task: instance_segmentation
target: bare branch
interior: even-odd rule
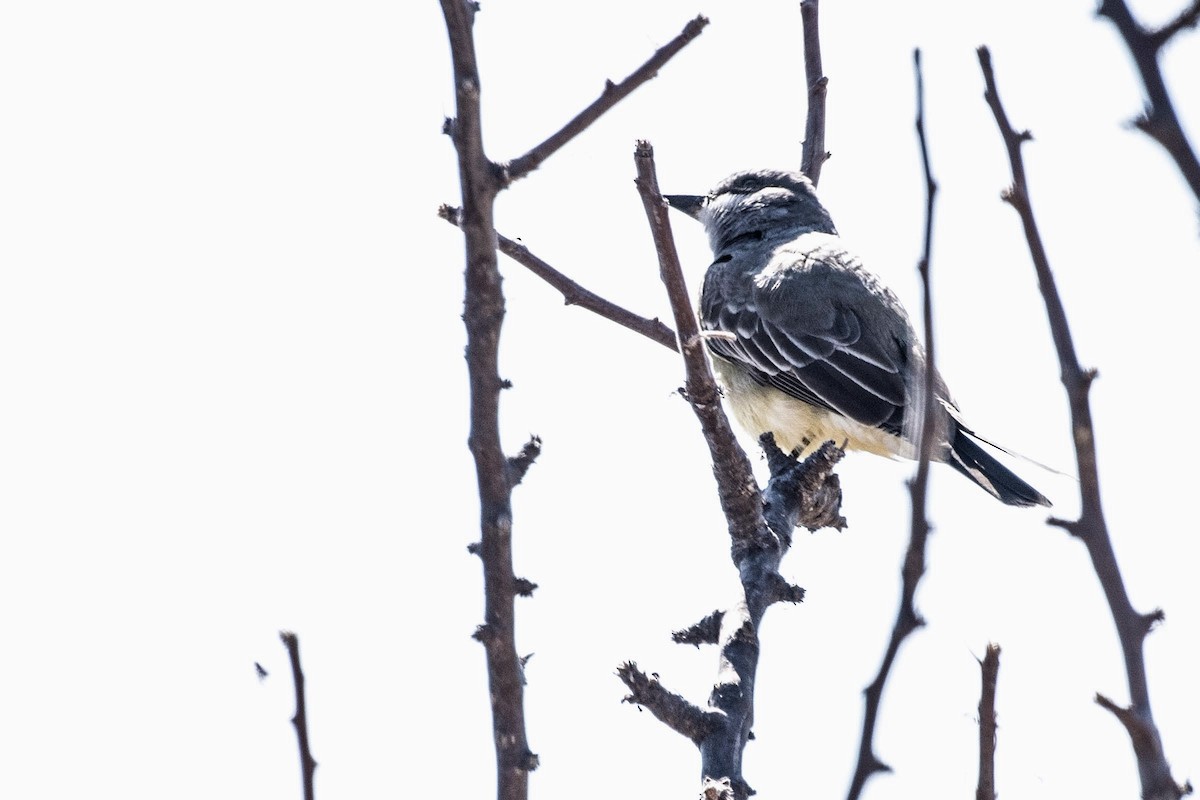
[[[719,393],[710,369],[698,323],[682,273],[667,216],[667,208],[658,186],[651,145],[643,141],[636,146],[637,183],[658,254],[661,276],[667,290],[679,334],[686,375],[686,395],[701,425],[713,462],[713,470],[732,542],[732,556],[741,580],[742,596],[719,616],[718,678],[708,701],[713,726],[697,741],[701,756],[704,795],[744,800],[754,793],[742,776],[742,754],[750,737],[753,720],[754,684],[759,655],[757,628],[767,608],[775,602],[800,600],[802,590],[787,583],[777,572],[803,504],[794,487],[807,484],[798,477],[787,480],[774,476],[766,494],[771,497],[770,526],[763,514],[764,502],[748,460],[731,430],[720,403]],[[811,467],[813,481],[824,486],[817,463],[829,468],[837,460],[826,449]],[[684,640],[711,640],[715,615],[704,629],[684,632]]]
[[[288,652],[292,671],[295,690],[295,713],[292,719],[297,735],[301,765],[304,800],[314,800],[314,775],[317,764],[312,755],[309,744],[304,685],[304,677],[301,666],[298,639],[295,633],[281,630],[280,637]]]
[[[674,351],[678,352],[675,332],[659,320],[641,317],[586,289],[535,255],[524,245],[497,233],[499,251],[528,269],[561,293],[567,305],[576,305],[640,334]],[[443,203],[438,212],[439,216],[454,225],[460,225],[461,210]]]
[[[1097,693],[1094,698],[1096,703],[1112,713],[1126,729],[1129,736],[1139,764],[1144,760],[1150,761],[1162,758],[1161,743],[1156,729],[1151,722],[1148,726],[1145,719],[1132,708],[1120,706],[1102,694]],[[1169,792],[1178,792],[1159,795],[1153,797],[1174,798],[1187,795],[1194,791],[1189,780],[1182,785],[1169,788]]]
[[[1185,29],[1195,27],[1200,20],[1200,0],[1193,0],[1192,4],[1180,12],[1175,19],[1166,24],[1158,30],[1150,34],[1155,41],[1157,47],[1161,49],[1170,39]]]
[[[904,639],[925,623],[915,608],[916,589],[925,571],[925,554],[930,528],[926,515],[926,502],[929,467],[936,435],[934,377],[936,373],[932,315],[930,271],[934,205],[937,187],[931,171],[924,121],[924,90],[920,51],[914,52],[917,109],[915,125],[926,180],[926,207],[923,251],[918,267],[923,286],[923,321],[925,336],[926,363],[922,389],[923,405],[916,474],[909,484],[911,499],[910,538],[902,570],[902,591],[897,615],[883,661],[873,681],[864,691],[864,719],[857,761],[848,796],[852,800],[860,797],[865,784],[874,773],[890,770],[873,752],[873,736],[884,688],[899,649]]]
[[[472,28],[475,5],[467,0],[441,0],[451,47],[456,95],[456,118],[449,127],[458,157],[463,206],[459,223],[464,233],[466,262],[464,316],[467,333],[467,361],[470,390],[470,431],[468,441],[475,463],[480,503],[481,539],[478,548],[484,571],[485,619],[475,637],[484,644],[492,706],[493,734],[497,755],[497,800],[527,800],[528,774],[538,763],[527,742],[523,704],[524,677],[515,643],[515,597],[520,588],[513,571],[511,481],[510,465],[501,448],[499,425],[499,393],[505,385],[498,373],[498,349],[505,308],[494,238],[494,201],[502,182],[498,170],[484,153],[480,112],[480,85]]]
[[[1200,201],[1200,162],[1180,123],[1159,65],[1159,57],[1162,47],[1181,30],[1196,25],[1200,14],[1200,2],[1195,1],[1173,20],[1157,31],[1147,31],[1134,18],[1125,0],[1101,0],[1096,14],[1110,19],[1124,40],[1139,72],[1147,95],[1147,103],[1143,114],[1135,120],[1134,124],[1166,149],[1196,197]]]
[[[1014,183],[1004,196],[1020,215],[1046,307],[1051,330],[1060,363],[1062,380],[1068,397],[1081,493],[1081,516],[1075,524],[1053,519],[1053,523],[1066,528],[1084,543],[1107,600],[1121,644],[1132,705],[1128,713],[1138,721],[1137,737],[1128,724],[1138,765],[1143,797],[1155,800],[1177,800],[1187,791],[1173,779],[1151,711],[1143,648],[1153,615],[1140,614],[1131,605],[1111,542],[1101,504],[1094,431],[1088,396],[1095,373],[1080,368],[1066,317],[1032,211],[1020,147],[1030,136],[1017,133],[1011,126],[998,95],[989,50],[981,46],[978,55],[986,86],[985,99],[992,111],[1008,152]]]
[[[774,547],[774,538],[767,529],[762,517],[762,502],[750,463],[743,452],[721,407],[719,391],[708,362],[697,319],[682,271],[667,215],[668,207],[658,187],[651,144],[639,141],[635,154],[638,176],[636,183],[646,211],[659,260],[661,277],[665,285],[675,319],[687,375],[685,386],[687,397],[700,422],[712,456],[722,506],[729,520],[735,551],[740,547]]]
[[[501,187],[499,171],[486,156],[483,146],[480,106],[480,80],[473,39],[473,20],[477,6],[467,0],[441,0],[451,46],[456,100],[456,117],[445,121],[443,130],[451,136],[457,152],[464,198],[478,196],[490,200]],[[474,213],[475,209],[468,204],[467,214]]]
[[[617,674],[631,692],[624,701],[649,709],[654,716],[674,730],[698,744],[715,728],[721,725],[722,721],[718,713],[704,710],[662,686],[657,677],[646,675],[632,662],[627,662],[618,667]]]
[[[828,79],[823,72],[821,56],[818,20],[818,0],[800,0],[802,21],[806,80],[807,86],[807,107],[805,136],[802,147],[801,170],[817,186],[823,164],[830,156],[825,147],[826,102]]]
[[[658,70],[700,34],[709,23],[708,19],[701,15],[690,21],[676,37],[659,49],[640,67],[619,83],[607,82],[600,96],[559,130],[525,154],[504,165],[504,177],[506,184],[516,181],[536,169],[549,157],[582,132],[606,112],[644,83],[656,77]]]
[[[996,800],[994,763],[996,743],[996,724],[995,700],[999,666],[1000,647],[994,643],[988,643],[984,659],[980,662],[981,670],[981,697],[979,705],[979,775],[976,793],[976,800]]]
[[[715,610],[698,622],[684,629],[672,633],[672,638],[675,643],[684,644],[691,644],[697,647],[701,644],[714,644],[718,642],[723,611]]]
[[[520,484],[528,470],[540,454],[542,442],[539,436],[534,435],[523,447],[519,454],[508,459],[509,479],[510,485],[514,487]]]
[[[918,267],[923,287],[923,322],[925,337],[926,364],[923,376],[923,393],[924,403],[917,474],[911,487],[913,498],[913,528],[928,528],[923,518],[929,465],[935,444],[935,415],[936,409],[935,382],[936,366],[930,277],[932,237],[935,201],[938,186],[932,174],[925,128],[924,87],[920,53],[918,48],[914,53],[917,112],[915,124],[926,184],[926,201],[923,251]]]

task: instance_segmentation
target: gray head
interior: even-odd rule
[[[669,204],[704,224],[715,253],[741,240],[790,239],[805,231],[815,231],[836,234],[831,217],[818,200],[811,182],[802,173],[777,170],[748,170],[735,173],[724,180],[707,195],[666,195]]]

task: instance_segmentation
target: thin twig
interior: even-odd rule
[[[583,287],[531,252],[527,246],[497,233],[499,251],[529,270],[561,293],[566,304],[579,306],[644,336],[678,353],[675,331],[656,318],[644,318],[613,303]],[[442,204],[438,212],[439,216],[457,226],[461,217],[460,209]]]
[[[980,47],[977,53],[985,81],[985,99],[992,111],[1008,153],[1014,184],[1001,195],[1016,210],[1022,221],[1060,363],[1061,377],[1068,397],[1081,496],[1081,516],[1076,522],[1052,519],[1048,522],[1066,529],[1084,543],[1107,600],[1118,634],[1123,653],[1131,704],[1128,715],[1121,720],[1129,730],[1138,764],[1143,798],[1150,800],[1176,800],[1191,790],[1190,785],[1179,785],[1172,777],[1152,713],[1143,651],[1144,639],[1161,612],[1141,614],[1132,607],[1109,536],[1101,502],[1094,430],[1088,396],[1096,372],[1080,368],[1065,313],[1031,207],[1020,145],[1031,138],[1028,132],[1014,131],[999,98],[988,48]]]
[[[537,758],[529,749],[524,718],[524,677],[515,643],[515,597],[520,589],[513,571],[510,463],[502,450],[499,429],[499,395],[504,385],[498,373],[498,352],[505,307],[494,237],[494,200],[502,185],[498,171],[484,152],[480,114],[480,85],[472,27],[475,4],[462,0],[441,0],[451,47],[456,95],[456,118],[449,127],[457,153],[463,201],[460,223],[465,239],[466,260],[464,319],[467,331],[467,360],[470,391],[470,430],[468,442],[475,463],[480,503],[481,540],[477,551],[484,569],[485,621],[474,634],[485,648],[497,761],[497,796],[499,800],[527,800],[529,772],[537,766]]]
[[[1097,11],[1098,15],[1110,19],[1125,42],[1141,76],[1147,97],[1146,108],[1133,123],[1167,150],[1196,197],[1200,202],[1200,162],[1179,121],[1159,63],[1159,55],[1164,45],[1183,29],[1194,26],[1200,18],[1200,0],[1195,0],[1173,20],[1156,31],[1148,31],[1135,20],[1125,0],[1102,0]]]
[[[930,274],[935,201],[938,185],[932,174],[925,125],[924,88],[920,49],[915,49],[914,54],[917,112],[915,124],[926,184],[925,220],[922,255],[917,267],[923,284],[923,317],[926,363],[922,378],[923,413],[917,474],[912,484],[914,528],[918,527],[917,518],[921,516],[920,528],[928,524],[923,520],[928,473],[935,442],[935,414],[938,406],[934,392],[936,371],[935,340],[933,333],[932,290]]]
[[[676,37],[659,49],[640,67],[619,83],[607,82],[600,96],[559,130],[526,153],[504,165],[505,182],[509,183],[518,180],[539,167],[546,159],[587,128],[606,112],[644,83],[656,77],[658,70],[700,34],[709,23],[708,19],[701,15],[690,21]]]
[[[825,147],[826,102],[828,79],[823,72],[821,56],[818,19],[818,0],[800,0],[803,33],[807,104],[805,136],[802,146],[801,169],[815,186],[818,182],[823,164],[830,156]]]
[[[915,608],[916,589],[925,571],[925,554],[930,528],[926,515],[926,503],[929,466],[936,436],[934,378],[935,370],[930,271],[934,207],[937,185],[932,175],[924,124],[924,91],[920,51],[914,52],[917,109],[915,125],[924,171],[926,186],[924,245],[918,267],[923,287],[923,321],[925,336],[926,365],[922,380],[922,416],[916,473],[909,485],[911,500],[910,538],[902,568],[902,592],[896,618],[881,666],[874,679],[864,691],[864,719],[857,761],[848,796],[852,800],[859,798],[867,781],[874,773],[891,770],[873,751],[873,738],[883,691],[902,642],[925,622]]]
[[[996,721],[995,702],[999,666],[1000,646],[994,643],[988,643],[984,659],[980,661],[981,673],[981,696],[979,706],[979,774],[976,793],[976,800],[995,800],[995,757],[997,725]]]
[[[1158,30],[1150,34],[1160,48],[1176,35],[1185,29],[1195,27],[1200,21],[1200,0],[1193,0],[1191,5],[1182,10],[1176,17]]]
[[[310,750],[305,698],[304,677],[301,666],[298,639],[295,633],[281,630],[280,637],[288,652],[292,671],[295,690],[295,713],[292,720],[297,735],[301,767],[304,800],[314,800],[314,775],[317,764]]]

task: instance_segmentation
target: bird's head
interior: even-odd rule
[[[750,170],[733,173],[706,195],[665,195],[671,206],[704,224],[714,253],[742,241],[758,241],[769,238],[790,239],[803,232],[814,231],[836,234],[831,217],[818,200],[811,182],[802,173],[777,170]]]

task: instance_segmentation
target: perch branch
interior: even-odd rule
[[[842,496],[839,478],[831,471],[844,455],[844,451],[830,441],[826,442],[803,461],[798,461],[778,448],[772,432],[766,432],[760,438],[772,477],[764,491],[764,515],[769,527],[783,536],[789,545],[791,540],[787,533],[795,527],[802,527],[814,532],[822,528],[845,529],[847,522],[840,514]]]
[[[1081,516],[1076,522],[1052,521],[1083,541],[1107,601],[1117,630],[1123,654],[1131,705],[1122,721],[1131,734],[1144,797],[1148,800],[1177,800],[1191,790],[1189,785],[1180,785],[1173,779],[1151,711],[1143,645],[1156,615],[1138,613],[1130,602],[1111,542],[1101,504],[1094,429],[1088,397],[1095,372],[1080,368],[1065,314],[1031,206],[1020,145],[1031,138],[1029,133],[1014,130],[1000,101],[988,49],[981,46],[978,56],[985,82],[985,99],[992,111],[1008,154],[1014,183],[1002,196],[1021,217],[1032,260],[1037,274],[1061,368],[1061,378],[1068,398],[1081,494]]]
[[[310,750],[306,710],[304,680],[300,659],[298,637],[294,632],[280,631],[280,637],[288,652],[295,690],[295,713],[292,720],[297,736],[302,774],[303,794],[305,800],[314,800],[314,775],[317,764]]]
[[[697,37],[709,23],[708,19],[701,15],[690,21],[676,37],[659,49],[640,67],[619,83],[607,82],[600,96],[559,130],[526,153],[503,166],[506,184],[518,180],[539,167],[544,161],[587,128],[606,112],[644,83],[654,78],[662,67],[688,44]]]
[[[852,800],[859,798],[867,781],[874,773],[891,770],[873,752],[873,738],[880,704],[888,676],[903,640],[925,623],[914,606],[916,589],[925,571],[925,556],[930,527],[925,513],[929,467],[936,434],[934,381],[935,369],[930,271],[934,205],[938,185],[932,176],[924,123],[924,91],[920,51],[914,52],[917,109],[915,125],[926,183],[926,197],[923,253],[917,266],[923,284],[923,320],[927,361],[923,377],[922,396],[924,400],[919,441],[917,471],[909,485],[911,500],[910,537],[902,570],[902,590],[897,615],[883,661],[874,680],[864,691],[864,718],[858,757],[848,796]]]
[[[764,517],[764,496],[759,490],[749,462],[736,439],[724,414],[671,234],[666,205],[658,185],[652,147],[644,140],[636,146],[637,185],[652,233],[663,280],[675,318],[686,375],[686,394],[709,446],[721,504],[727,519],[732,543],[731,554],[740,574],[741,595],[733,606],[709,618],[684,636],[684,641],[711,640],[714,634],[718,648],[718,678],[708,700],[710,726],[698,740],[704,794],[742,800],[754,793],[742,775],[742,757],[752,729],[755,680],[759,656],[758,626],[768,606],[782,600],[799,601],[803,591],[788,584],[778,573],[779,564],[791,543],[791,529],[801,517],[801,500],[794,491],[789,497],[784,490],[805,483],[797,477],[788,482],[773,477],[768,489],[771,525]],[[827,471],[837,459],[826,446],[812,468],[817,473],[826,468],[821,484],[832,478]]]
[[[674,351],[678,351],[675,332],[659,320],[641,317],[586,289],[535,255],[524,245],[497,233],[499,251],[528,269],[562,294],[566,305],[576,305],[640,334]],[[460,224],[461,210],[445,204],[439,208],[438,215],[456,226]]]
[[[696,316],[683,274],[667,216],[668,207],[658,187],[652,148],[648,142],[639,142],[635,154],[638,177],[636,182],[649,221],[660,266],[660,275],[665,285],[675,320],[687,376],[685,385],[687,398],[700,422],[712,456],[722,507],[730,521],[730,532],[735,548],[758,545],[773,547],[773,538],[762,519],[762,502],[750,463],[738,443],[721,406],[719,391],[708,362]]]
[[[818,0],[801,0],[800,4],[802,21],[806,83],[807,87],[807,106],[805,136],[802,147],[801,171],[807,175],[813,184],[817,185],[823,164],[830,156],[825,147],[826,102],[828,79],[823,72],[821,56],[818,19]]]

